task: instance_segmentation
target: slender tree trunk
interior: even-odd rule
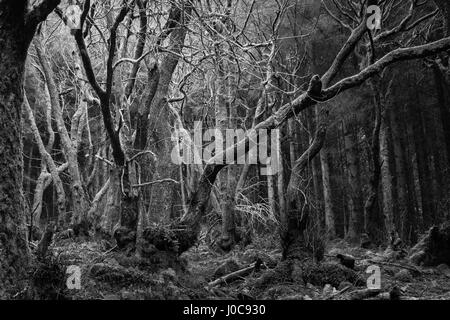
[[[329,154],[326,148],[322,148],[319,153],[320,157],[321,171],[322,176],[323,198],[325,217],[326,234],[328,238],[332,239],[336,236],[335,221],[335,216],[333,208],[332,188],[330,178]],[[324,114],[320,110],[321,106],[316,106],[316,121],[318,129],[325,120],[320,118],[321,114]]]
[[[89,204],[87,198],[83,185],[77,154],[77,146],[78,126],[73,128],[75,137],[70,136],[65,124],[63,116],[63,111],[60,104],[59,95],[55,81],[54,74],[42,45],[42,41],[39,36],[34,42],[37,55],[41,64],[44,73],[46,78],[46,83],[49,94],[53,112],[63,148],[64,155],[69,165],[69,171],[71,179],[71,193],[73,201],[73,205],[72,224],[77,225],[84,221],[89,208]],[[81,112],[83,111],[80,107],[80,114],[73,117],[76,118],[81,117]]]
[[[392,179],[393,175],[393,170],[391,165],[390,142],[390,127],[388,113],[391,106],[386,105],[382,115],[380,133],[380,150],[381,172],[381,184],[383,199],[383,209],[386,232],[390,240],[395,240],[397,236],[395,224],[393,194],[393,183]]]
[[[279,162],[279,170],[277,178],[277,193],[278,199],[279,217],[279,221],[285,221],[287,213],[286,194],[285,180],[284,159],[282,150],[281,145],[282,136],[280,133],[280,138],[278,142],[278,147],[277,149]]]
[[[120,217],[121,205],[120,201],[122,196],[120,182],[120,170],[117,168],[110,168],[110,181],[108,190],[106,196],[106,202],[104,211],[103,220],[99,225],[94,222],[94,227],[100,226],[100,231],[103,231],[104,233],[112,235],[114,232],[114,228],[115,224],[119,222]]]
[[[414,196],[413,198],[416,211],[416,222],[420,232],[426,231],[423,221],[423,216],[424,212],[422,204],[422,192],[420,182],[420,177],[418,165],[416,147],[414,135],[413,123],[409,117],[406,122],[406,130],[408,157],[406,157],[410,160],[408,164],[411,174],[409,178],[411,183]]]
[[[434,215],[432,203],[432,189],[431,174],[428,161],[425,132],[422,120],[420,107],[412,103],[410,113],[411,119],[413,123],[412,129],[415,146],[417,164],[421,197],[422,215],[425,229],[430,228],[434,220]]]
[[[447,194],[445,191],[445,186],[443,182],[444,172],[441,167],[442,163],[441,159],[446,157],[440,157],[446,153],[442,149],[442,144],[440,144],[438,132],[439,128],[434,119],[440,116],[436,112],[435,104],[431,105],[422,112],[422,122],[424,127],[427,159],[427,162],[430,174],[431,192],[432,197],[430,203],[432,215],[432,223],[433,225],[441,223],[441,218],[439,205],[447,200]],[[426,102],[418,99],[419,103],[422,101],[423,106]]]
[[[216,52],[217,62],[215,88],[216,93],[215,102],[215,119],[216,129],[220,130],[224,139],[226,138],[226,130],[234,123],[232,113],[232,107],[229,102],[231,94],[231,85],[230,81],[231,73],[228,63],[226,63],[226,54],[221,46],[216,46]],[[223,250],[228,251],[232,248],[236,240],[234,214],[234,194],[236,186],[233,182],[233,175],[234,173],[233,166],[229,166],[220,173],[217,181],[217,185],[219,194],[219,202],[222,215],[222,232],[219,245]],[[221,148],[225,148],[224,142]]]
[[[45,147],[36,124],[32,109],[29,104],[27,97],[25,95],[24,100],[24,106],[25,110],[28,115],[28,121],[30,125],[34,137],[39,149],[42,159],[46,164],[49,169],[52,180],[55,187],[57,198],[57,207],[59,216],[64,216],[66,207],[66,199],[63,184],[59,176],[58,168],[57,167],[51,156],[47,151]],[[42,227],[40,224],[40,209],[39,214],[34,215],[35,218],[34,223],[37,226]],[[45,184],[42,184],[38,186],[43,188]],[[44,169],[43,173],[47,171]],[[43,206],[39,205],[40,208]],[[42,201],[42,198],[39,200]]]
[[[326,215],[324,202],[323,179],[322,171],[321,167],[322,163],[320,157],[315,157],[312,161],[309,167],[312,173],[313,191],[313,201],[315,202],[315,206],[314,210],[320,212],[325,212],[325,217]],[[315,114],[313,109],[308,109],[306,115],[308,122],[308,134],[305,140],[308,142],[302,143],[305,151],[314,138],[314,132],[316,129],[317,118]],[[325,164],[328,165],[328,162]]]
[[[373,81],[376,83],[372,83],[372,88],[374,92],[374,105],[375,115],[374,128],[372,133],[370,151],[371,162],[372,166],[370,176],[368,196],[364,204],[365,226],[365,232],[369,237],[371,241],[377,244],[384,242],[384,237],[381,218],[379,213],[378,202],[378,190],[381,172],[380,157],[379,159],[380,151],[380,138],[381,118],[382,98],[379,92],[377,81]]]
[[[222,246],[222,249],[230,250],[239,239],[236,229],[237,223],[236,214],[236,190],[238,181],[237,178],[239,171],[238,165],[230,165],[227,169],[227,182],[226,199],[227,203],[226,205],[226,209],[224,213],[223,230],[223,235],[225,235],[225,241],[228,237],[229,245]],[[229,124],[232,129],[237,129],[237,106],[229,101],[228,103],[229,111]],[[231,98],[233,94],[232,89],[231,77],[230,75],[228,82],[229,100],[233,100]],[[226,241],[221,243],[226,245]]]
[[[87,217],[91,220],[89,221],[94,221],[94,226],[96,227],[102,216],[103,212],[104,211],[100,210],[100,205],[102,200],[107,193],[110,185],[110,180],[109,178],[106,182],[97,193],[94,198],[92,202],[91,206],[87,214]]]
[[[342,234],[344,238],[348,238],[349,224],[348,222],[349,218],[349,213],[348,198],[346,197],[350,192],[350,186],[347,184],[342,187],[341,192],[341,203],[340,207],[342,208],[341,217],[339,221],[340,229]],[[341,122],[337,144],[337,148],[339,156],[339,161],[341,165],[339,167],[340,170],[339,175],[343,177],[348,177],[349,175],[347,168],[347,163],[345,147],[345,126],[344,122]],[[362,231],[363,219],[363,214],[360,213],[361,222],[360,226],[359,226]]]
[[[440,120],[441,120],[445,138],[447,159],[449,166],[450,164],[450,84],[446,82],[446,80],[440,69],[435,65],[433,65],[433,70],[436,88],[438,96],[439,109],[440,113]]]
[[[308,210],[309,206],[305,205],[306,200],[305,195],[306,186],[303,183],[308,180],[304,175],[308,173],[305,170],[323,146],[325,140],[327,123],[322,122],[318,122],[315,138],[310,146],[296,162],[291,174],[287,190],[287,199],[289,206],[289,211],[285,221],[281,221],[282,230],[281,234],[284,259],[297,259],[301,261],[313,255],[320,259],[323,254],[323,239],[319,239],[317,227],[318,223]],[[309,238],[305,238],[305,230],[309,230]],[[319,119],[327,119],[326,114]]]
[[[297,150],[296,146],[297,140],[297,136],[295,128],[295,120],[293,119],[289,119],[288,122],[288,135],[290,140],[289,141],[289,152],[290,166],[293,166],[296,159]]]
[[[321,168],[322,175],[323,193],[324,202],[325,218],[326,233],[328,238],[333,239],[336,235],[335,226],[335,222],[333,206],[333,201],[332,197],[330,176],[329,159],[329,155],[325,150],[320,152]]]
[[[272,213],[275,217],[277,214],[276,195],[276,191],[275,193],[276,187],[275,176],[271,174],[266,175],[267,183],[267,189],[268,203]]]
[[[43,195],[45,190],[50,184],[51,176],[48,172],[44,161],[42,161],[41,166],[41,173],[40,173],[35,186],[33,198],[33,203],[30,209],[31,215],[33,226],[41,227],[41,219],[43,204]]]
[[[397,117],[398,111],[395,106],[394,108],[389,108],[388,112],[392,131],[393,154],[394,158],[396,174],[396,182],[395,186],[397,198],[396,205],[396,214],[399,218],[399,231],[402,238],[406,243],[415,242],[416,238],[416,224],[410,219],[414,218],[415,210],[412,200],[412,194],[414,193],[409,183],[408,175],[406,165],[405,144],[402,132],[401,119]]]
[[[348,181],[348,204],[349,214],[347,238],[351,241],[357,241],[360,234],[361,234],[362,208],[361,195],[360,172],[357,148],[356,133],[353,126],[349,123],[350,119],[345,123],[344,132],[344,138],[346,169]]]

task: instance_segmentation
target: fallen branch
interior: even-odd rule
[[[327,300],[331,300],[340,295],[344,293],[349,290],[352,286],[350,285],[345,287],[339,291],[335,293],[334,293],[325,299]]]
[[[249,266],[245,268],[238,270],[227,275],[221,277],[207,284],[211,287],[219,285],[219,284],[231,282],[237,279],[237,278],[245,276],[252,272],[252,271],[256,269],[256,270],[261,266],[262,262],[260,259]]]
[[[116,248],[117,250],[117,245],[115,245],[115,246],[108,250],[102,253],[102,255],[106,255],[115,250]]]
[[[408,266],[400,264],[389,262],[376,261],[372,260],[368,260],[368,262],[375,264],[387,265],[390,266],[406,269],[419,274],[422,274],[422,272],[418,269],[412,266]]]
[[[169,183],[180,184],[180,182],[173,179],[167,178],[168,179],[164,179],[148,182],[145,183],[132,185],[132,187],[136,188],[148,186],[161,183]]]
[[[144,155],[151,154],[154,159],[158,158],[157,157],[154,152],[153,152],[149,150],[145,150],[147,151],[143,151],[138,153],[129,159],[128,162],[132,162],[138,158]]]
[[[105,162],[106,163],[111,166],[114,166],[114,163],[109,160],[104,158],[97,154],[97,155],[94,156],[101,161]]]

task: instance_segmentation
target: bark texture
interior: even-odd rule
[[[45,0],[28,13],[28,1],[0,1],[0,73],[2,77],[0,84],[0,142],[0,282],[6,286],[19,276],[23,276],[29,261],[29,253],[24,218],[24,200],[22,192],[23,167],[22,150],[22,128],[21,109],[23,101],[23,82],[25,62],[28,48],[33,37],[38,23],[44,20],[47,16],[60,1]]]

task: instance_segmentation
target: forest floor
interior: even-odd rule
[[[49,280],[55,269],[47,266],[47,271],[37,270],[33,275],[36,283],[42,287],[43,297],[54,299],[94,299],[111,300],[130,299],[134,300],[147,299],[275,299],[308,300],[330,299],[339,300],[351,299],[356,291],[367,289],[344,281],[335,287],[328,284],[318,286],[300,281],[282,280],[270,284],[261,289],[255,285],[264,273],[271,272],[281,258],[281,250],[276,245],[277,241],[273,239],[258,240],[244,248],[238,246],[230,253],[219,253],[202,243],[182,255],[179,264],[175,269],[167,268],[156,270],[151,262],[118,252],[107,241],[93,242],[85,242],[66,239],[53,244],[50,249],[53,263],[59,271],[58,276]],[[339,264],[339,260],[334,257],[338,253],[352,255],[356,260],[354,269],[364,281],[371,275],[365,273],[369,265],[376,265],[380,267],[382,292],[390,292],[394,287],[400,290],[401,299],[413,300],[432,299],[450,299],[450,268],[446,265],[430,268],[424,268],[411,265],[397,253],[386,250],[368,250],[349,245],[342,240],[333,242],[328,245],[325,260],[332,264]],[[71,265],[75,265],[81,268],[81,289],[67,290],[65,268]],[[250,271],[229,281],[214,285],[210,283],[221,277],[250,266]],[[256,261],[262,262],[258,268],[251,268]],[[383,299],[382,294],[370,299]]]

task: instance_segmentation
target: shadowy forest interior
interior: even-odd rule
[[[393,300],[450,299],[450,0],[14,0],[0,0],[0,299],[188,299]],[[258,149],[259,161],[250,161]]]

